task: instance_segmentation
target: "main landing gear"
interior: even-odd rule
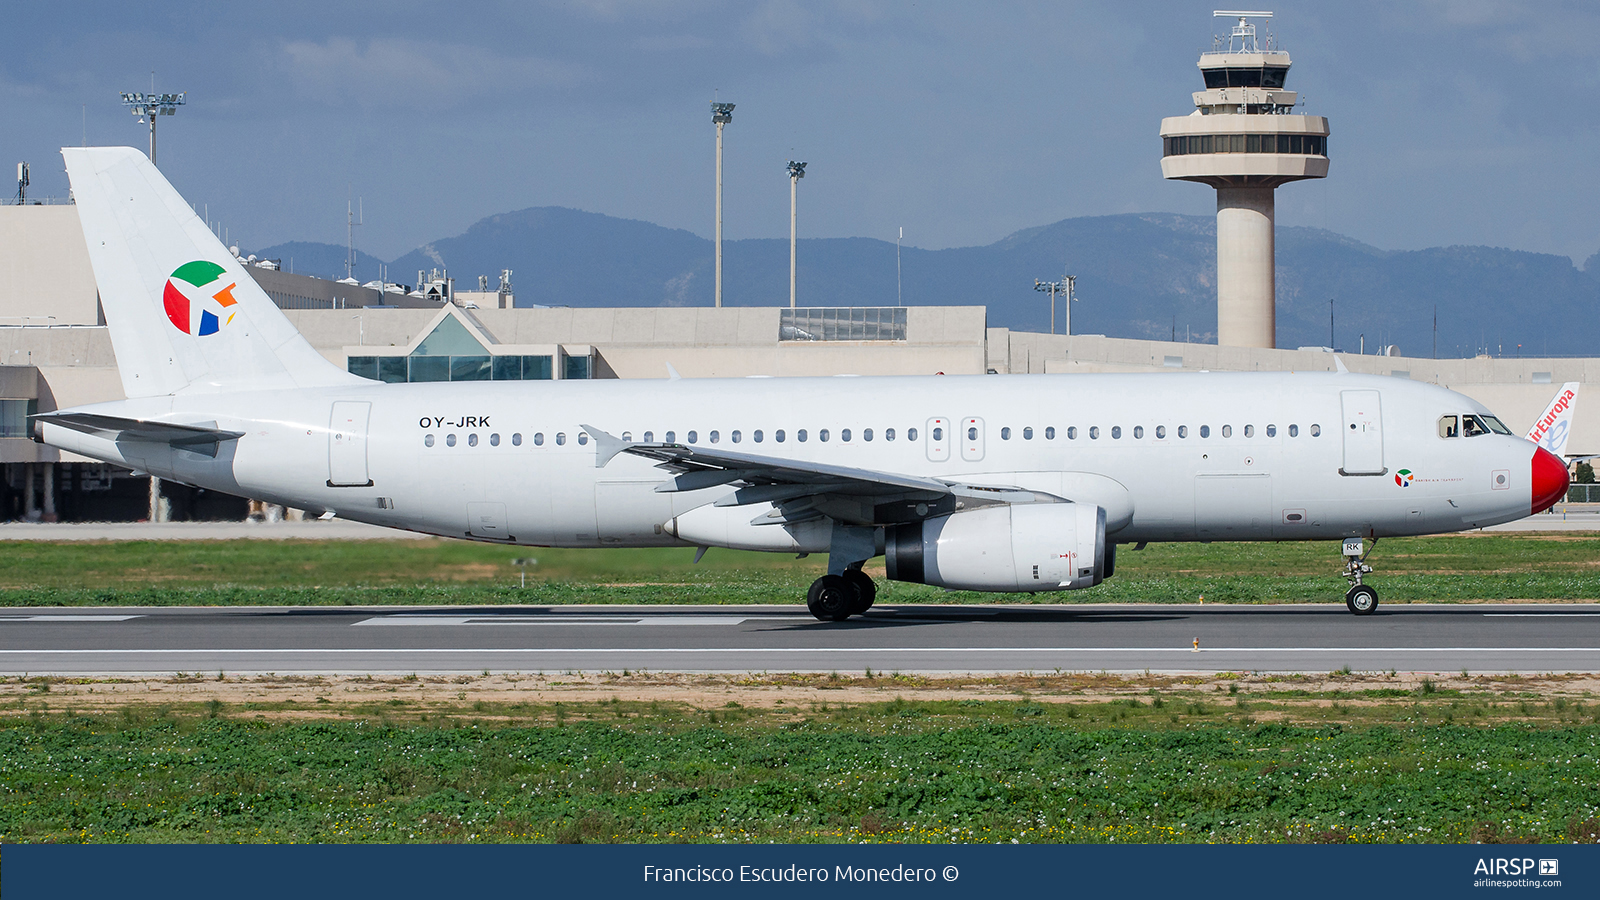
[[[875,600],[876,589],[874,581],[858,568],[848,568],[840,575],[824,575],[812,583],[807,596],[807,608],[818,620],[831,621],[843,621],[851,616],[863,613],[872,606]]]
[[[1376,545],[1376,538],[1372,541],[1372,546],[1364,549],[1362,538],[1346,538],[1343,543],[1343,555],[1346,561],[1343,571],[1344,577],[1352,584],[1346,594],[1346,606],[1352,614],[1360,616],[1370,615],[1376,610],[1379,600],[1377,591],[1372,586],[1361,583],[1363,575],[1371,573],[1373,568],[1365,563],[1367,556]]]

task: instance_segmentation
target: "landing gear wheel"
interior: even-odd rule
[[[1376,591],[1371,585],[1357,585],[1349,589],[1346,595],[1347,607],[1352,614],[1360,616],[1372,615],[1378,606],[1379,599]]]
[[[833,575],[824,575],[813,582],[808,592],[807,599],[808,610],[817,618],[824,621],[843,621],[852,614],[857,592],[845,578]]]
[[[856,596],[850,610],[852,615],[862,614],[872,606],[875,600],[876,589],[874,581],[859,569],[849,569],[844,572],[842,578],[851,586]]]

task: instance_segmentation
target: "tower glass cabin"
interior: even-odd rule
[[[1270,33],[1260,42],[1252,19],[1270,19],[1272,13],[1218,11],[1216,16],[1237,19],[1225,43],[1218,37],[1212,51],[1201,54],[1198,65],[1206,88],[1193,94],[1194,110],[1188,115],[1162,119],[1162,175],[1168,179],[1194,181],[1213,186],[1217,192],[1217,249],[1218,343],[1224,346],[1275,347],[1274,224],[1274,191],[1286,182],[1327,176],[1329,127],[1326,117],[1293,114],[1299,96],[1284,87],[1291,64],[1289,53],[1275,47]]]

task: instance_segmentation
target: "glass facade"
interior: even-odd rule
[[[25,438],[29,436],[29,425],[27,417],[37,412],[37,400],[29,399],[0,399],[0,438]]]
[[[409,357],[350,356],[347,361],[347,370],[351,373],[369,379],[391,383],[529,380],[550,380],[553,375],[553,361],[550,355],[524,356],[505,355],[495,356],[482,355],[480,347],[480,354],[453,356],[417,354]],[[568,357],[567,378],[588,378],[588,357]],[[572,374],[575,368],[571,364],[574,359],[583,361],[582,374]]]
[[[846,307],[842,308],[806,308],[781,310],[779,341],[905,341],[906,335],[907,309],[902,307]]]
[[[1266,66],[1264,67],[1229,67],[1207,68],[1202,70],[1206,88],[1211,89],[1234,87],[1256,87],[1274,89],[1284,87],[1288,68],[1283,66]]]
[[[1195,135],[1163,137],[1163,156],[1222,153],[1267,153],[1327,156],[1327,137],[1319,135],[1282,134],[1230,134],[1226,135]]]

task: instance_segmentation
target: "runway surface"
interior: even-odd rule
[[[1261,606],[1125,605],[1065,606],[889,606],[843,623],[817,622],[800,606],[365,608],[7,609],[0,612],[0,674],[273,673],[652,671],[780,672],[813,671],[960,672],[1069,671],[1158,672],[1393,670],[1412,672],[1588,672],[1600,670],[1600,605],[1390,605],[1363,619],[1351,615],[1340,605]]]

